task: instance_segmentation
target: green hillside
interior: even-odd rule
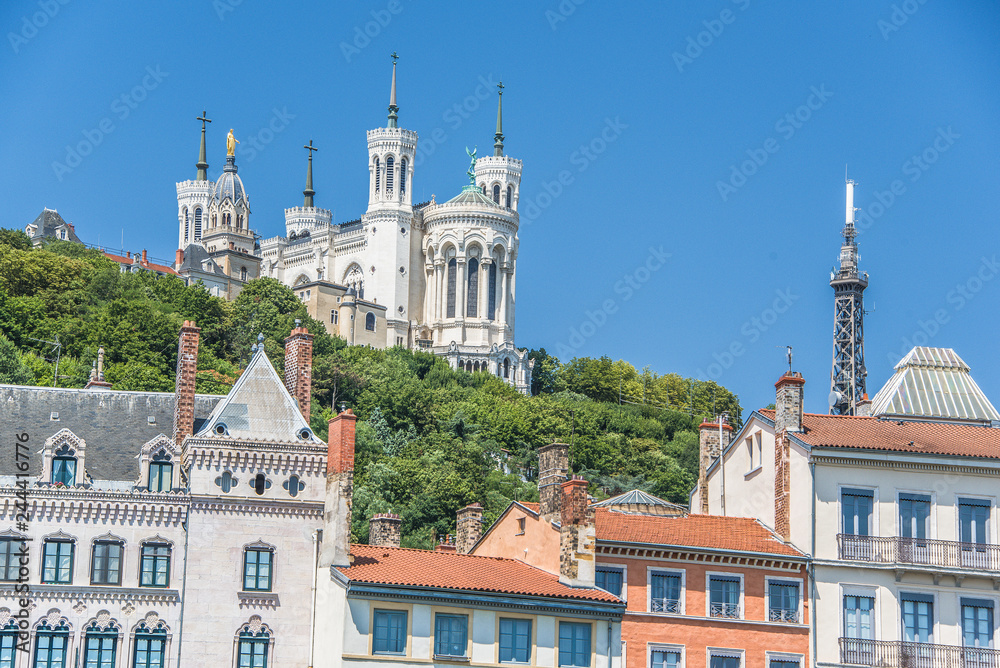
[[[226,393],[246,363],[258,333],[264,333],[266,353],[280,371],[283,365],[283,341],[299,318],[314,336],[313,429],[323,438],[334,406],[349,405],[359,417],[353,525],[357,540],[367,541],[367,517],[376,512],[397,512],[403,517],[404,545],[430,547],[434,535],[454,531],[455,511],[474,500],[483,504],[485,521],[491,522],[512,500],[536,500],[537,447],[558,440],[571,443],[572,468],[591,481],[590,492],[600,497],[638,487],[671,501],[685,503],[697,476],[697,426],[702,418],[724,410],[738,419],[740,410],[736,396],[714,383],[658,374],[607,358],[575,358],[564,363],[540,350],[530,351],[536,366],[532,397],[523,396],[490,374],[455,371],[435,355],[398,348],[379,350],[353,346],[327,334],[322,324],[306,315],[304,306],[290,290],[271,278],[251,281],[233,304],[210,296],[199,286],[186,287],[180,278],[121,273],[118,266],[96,251],[58,240],[34,251],[23,233],[0,229],[0,383],[53,385],[58,340],[58,387],[84,387],[99,346],[106,350],[106,378],[116,389],[172,391],[179,329],[184,319],[194,320],[202,331],[197,380],[199,393]]]

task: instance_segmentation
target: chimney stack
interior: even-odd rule
[[[370,519],[369,528],[369,545],[373,546],[394,547],[399,547],[401,540],[401,519],[399,515],[392,513],[381,513],[375,515]]]
[[[320,556],[320,568],[332,566],[348,567],[351,562],[350,550],[351,534],[351,510],[353,491],[353,477],[356,417],[349,408],[329,421],[327,475],[324,514],[323,543]]]
[[[539,463],[539,473],[540,517],[546,521],[554,521],[559,518],[562,506],[562,492],[560,486],[567,478],[569,468],[568,461],[568,444],[554,443],[538,449]]]
[[[457,541],[456,546],[459,554],[468,554],[481,537],[482,529],[482,508],[479,503],[473,503],[459,510],[457,514]]]
[[[861,417],[867,417],[871,416],[871,402],[867,393],[864,393],[861,400],[856,404],[855,411],[855,415]]]
[[[703,422],[699,427],[699,448],[700,452],[699,469],[699,486],[700,514],[709,514],[709,501],[707,471],[714,461],[719,458],[731,440],[733,429],[721,415],[716,422]]]
[[[307,423],[310,421],[311,395],[312,347],[313,336],[304,328],[300,327],[300,321],[296,319],[296,326],[285,340],[284,383],[289,393],[298,403],[301,412]]]
[[[179,271],[184,260],[184,251],[181,249],[177,249],[175,256],[175,269]]]
[[[143,248],[142,252],[142,256],[141,263],[146,265],[147,261],[147,250]]]
[[[434,551],[437,552],[456,553],[457,551],[456,545],[454,541],[454,536],[447,534],[435,547]]]
[[[804,380],[801,373],[788,371],[776,382],[775,434],[775,477],[774,492],[775,532],[786,541],[790,541],[790,439],[788,433],[802,432]]]
[[[595,558],[596,544],[595,511],[588,503],[587,488],[588,483],[585,479],[575,476],[560,485],[562,504],[560,518],[560,567],[559,582],[572,587],[594,587],[596,579],[596,562]]]
[[[175,402],[173,424],[173,437],[176,445],[181,446],[185,437],[193,434],[194,418],[194,407],[198,350],[200,333],[200,329],[196,327],[194,321],[185,320],[179,334],[179,344],[175,380]]]

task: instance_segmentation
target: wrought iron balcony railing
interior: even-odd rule
[[[673,613],[678,614],[681,612],[679,599],[661,598],[651,599],[652,612],[658,612]]]
[[[1000,650],[984,648],[897,641],[884,641],[864,639],[839,638],[841,663],[854,665],[885,668],[1000,668]]]
[[[739,604],[729,603],[710,603],[710,616],[715,617],[739,619],[741,612]]]
[[[785,622],[790,623],[799,623],[799,615],[798,610],[771,608],[769,611],[769,621]]]
[[[1000,545],[954,541],[897,537],[865,536],[838,533],[838,548],[839,558],[845,560],[892,564],[907,564],[964,568],[989,571],[1000,571]]]

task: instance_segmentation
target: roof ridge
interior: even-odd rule
[[[396,546],[382,546],[357,543],[352,543],[351,547],[362,547],[374,549],[387,549],[403,551],[417,552],[425,554],[445,555],[448,557],[466,557],[486,560],[503,561],[530,565],[518,559],[507,557],[496,557],[492,556],[440,551],[434,549],[430,549]]]

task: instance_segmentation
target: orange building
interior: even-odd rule
[[[755,519],[687,514],[684,509],[636,490],[587,508],[591,529],[566,534],[560,513],[559,490],[567,469],[567,446],[558,443],[540,450],[540,504],[514,503],[470,550],[472,554],[516,558],[565,578],[563,563],[569,551],[580,565],[575,576],[577,585],[596,584],[626,601],[622,627],[624,666],[635,668],[807,668],[809,649],[807,557]]]

